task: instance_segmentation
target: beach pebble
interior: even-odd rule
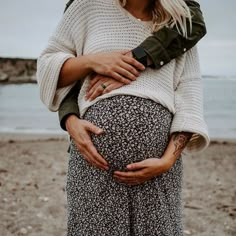
[[[27,226],[28,231],[29,230],[32,230],[34,228],[31,226]]]
[[[43,213],[39,212],[36,216],[39,218],[43,219],[44,217]]]
[[[41,197],[43,196],[39,197],[39,201],[40,200],[44,202],[48,202],[49,200],[49,198],[47,197]]]
[[[191,231],[187,230],[184,230],[184,234],[189,235],[191,235]]]
[[[3,198],[3,202],[7,203],[8,201],[8,199],[7,198]]]
[[[28,232],[29,231],[25,228],[21,228],[20,230],[20,234],[26,235]]]
[[[0,72],[0,82],[4,82],[8,81],[9,77],[6,73]]]

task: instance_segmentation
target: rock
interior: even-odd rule
[[[36,83],[36,77],[31,76],[27,76],[21,75],[23,76],[12,76],[7,80],[11,83]]]
[[[31,226],[27,226],[27,228],[29,231],[33,229],[33,227]]]
[[[7,82],[9,78],[9,77],[6,73],[2,72],[0,72],[0,82]]]
[[[25,235],[29,232],[28,231],[26,228],[21,228],[20,230],[20,234]]]
[[[7,203],[8,201],[8,199],[7,198],[3,198],[3,202]]]
[[[11,58],[1,58],[0,56],[0,83],[2,82],[15,83],[36,83],[36,59],[31,59]]]
[[[3,173],[8,173],[8,170],[4,169],[0,169],[0,174]]]
[[[40,211],[36,216],[39,218],[43,218],[44,217],[42,213]]]
[[[39,197],[39,201],[40,200],[44,202],[48,202],[49,200],[49,198],[47,197]]]
[[[184,234],[187,235],[191,235],[191,231],[188,230],[184,230]]]

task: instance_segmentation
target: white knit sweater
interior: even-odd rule
[[[63,88],[57,89],[57,84],[60,71],[63,64],[68,58],[74,57],[78,57],[85,54],[118,50],[131,49],[137,46],[151,34],[151,24],[146,22],[141,22],[130,14],[119,5],[118,0],[75,0],[64,15],[55,32],[50,39],[47,47],[38,59],[38,65],[37,76],[40,89],[41,99],[50,110],[54,111],[58,110],[60,104],[74,84]],[[194,134],[185,151],[193,151],[202,150],[208,146],[209,142],[207,127],[204,120],[203,111],[203,103],[202,86],[197,48],[195,47],[182,56],[170,62],[159,70],[155,70],[148,68],[134,81],[130,85],[126,85],[107,94],[100,96],[92,102],[84,101],[85,94],[89,81],[89,76],[85,78],[79,95],[78,101],[81,117],[91,105],[102,99],[120,94],[132,95],[151,99],[161,104],[169,109],[174,115],[171,128],[171,133],[179,131],[188,131]]]

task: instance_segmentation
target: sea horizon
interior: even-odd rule
[[[39,89],[37,84],[1,84],[0,89],[0,135],[7,134],[17,135],[21,134],[30,135],[50,135],[57,136],[66,135],[66,133],[60,128],[57,113],[48,111],[46,107],[41,103],[39,96]],[[211,140],[236,140],[236,96],[235,98],[236,90],[236,77],[208,76],[207,77],[203,76],[204,98],[204,111],[207,124],[209,128],[209,132]]]
[[[229,75],[222,73],[222,74],[220,73],[216,74],[210,73],[212,74],[204,73],[200,76],[202,76],[202,78],[213,79],[236,79],[236,73],[234,74],[229,74]],[[38,58],[36,57],[25,57],[9,56],[1,56],[0,54],[0,60],[23,60],[21,61],[26,60],[33,60],[37,61]],[[2,85],[4,85],[4,83],[0,83],[0,87]],[[25,83],[24,81],[23,83]]]

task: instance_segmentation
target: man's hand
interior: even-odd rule
[[[109,169],[107,161],[98,153],[96,149],[91,140],[90,133],[91,132],[98,135],[101,135],[104,131],[98,127],[89,122],[88,121],[79,119],[76,115],[72,115],[67,118],[66,123],[66,128],[69,134],[72,138],[73,139],[75,144],[82,155],[88,162],[94,166],[103,170],[107,170]]]
[[[132,57],[132,53],[128,51],[121,51],[121,52],[99,53],[93,54],[89,54],[86,56],[88,59],[88,64],[95,73],[106,76],[114,78],[116,80],[125,84],[128,84],[130,79],[131,81],[136,80],[136,79],[139,75],[139,71],[141,71],[145,70],[145,67],[139,62]]]
[[[134,163],[127,165],[127,170],[129,171],[114,171],[114,173],[113,177],[117,179],[120,182],[127,183],[125,184],[132,185],[136,185],[141,184],[161,174],[167,172],[171,167],[175,163],[164,157],[160,159],[156,158],[151,158],[144,160],[140,162]]]
[[[121,87],[125,84],[114,79],[109,77],[107,77],[100,75],[95,75],[91,80],[87,91],[85,99],[91,101],[97,98],[97,97],[110,92],[111,91]],[[128,82],[131,83],[131,82],[132,81]],[[105,86],[105,88],[102,87]]]

